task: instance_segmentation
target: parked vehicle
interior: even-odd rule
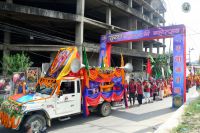
[[[69,47],[65,48],[61,48],[58,53],[50,67],[45,77],[39,79],[34,93],[21,94],[17,94],[10,96],[7,100],[2,103],[0,111],[0,119],[3,126],[7,128],[17,129],[15,130],[23,129],[25,125],[30,124],[34,132],[37,132],[47,126],[51,126],[51,120],[57,118],[62,121],[66,120],[72,115],[83,113],[86,116],[88,116],[90,112],[97,111],[102,117],[108,116],[111,112],[111,105],[116,102],[119,102],[123,100],[125,90],[123,86],[124,81],[125,77],[125,73],[124,68],[106,68],[94,67],[87,70],[86,67],[82,67],[80,63],[80,58],[76,47]]]

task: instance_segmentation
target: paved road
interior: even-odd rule
[[[128,108],[130,109],[124,109],[123,107],[119,107],[112,110],[112,114],[110,116],[106,117],[99,117],[94,114],[88,117],[89,118],[84,118],[80,115],[73,118],[69,120],[64,122],[60,122],[56,120],[55,119],[52,123],[52,127],[48,128],[48,133],[79,133],[77,132],[86,133],[141,133],[152,132],[161,124],[168,119],[175,110],[171,109],[172,99],[173,98],[170,97],[166,98],[162,101],[157,101],[153,103],[147,104],[142,105],[138,107]],[[0,133],[16,133],[16,132],[0,127]]]

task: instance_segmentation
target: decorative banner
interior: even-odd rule
[[[32,67],[28,69],[27,70],[26,72],[27,76],[26,74],[27,78],[27,84],[30,90],[31,88],[33,90],[34,89],[36,84],[38,80],[39,74],[38,68],[36,67]]]
[[[49,69],[46,75],[44,76],[47,77],[51,77],[56,79],[60,79],[62,77],[67,75],[71,71],[70,67],[72,60],[79,57],[77,47],[66,47],[68,48],[64,48],[60,49],[54,60]]]
[[[156,28],[152,28],[144,30],[140,30],[134,31],[124,32],[113,34],[109,34],[101,36],[100,45],[99,65],[100,66],[102,61],[102,57],[103,59],[107,53],[107,59],[110,66],[110,58],[111,48],[111,44],[117,44],[127,42],[142,40],[149,40],[163,38],[169,38],[174,36],[175,35],[180,34],[184,34],[185,32],[185,26],[183,25],[173,25],[175,26],[160,27]]]
[[[151,28],[149,29],[133,31],[119,33],[113,34],[109,34],[101,36],[99,58],[99,66],[101,66],[102,62],[106,55],[108,63],[110,67],[111,51],[112,44],[117,44],[121,43],[128,42],[143,40],[148,40],[164,38],[174,38],[174,54],[173,59],[174,57],[173,69],[174,67],[173,76],[174,81],[173,96],[173,107],[178,106],[178,104],[181,105],[186,101],[186,87],[186,79],[185,75],[186,65],[186,55],[185,57],[186,49],[186,30],[184,25],[174,25],[172,26]]]
[[[174,45],[173,46],[173,80],[174,78],[173,83],[174,86],[173,91],[173,107],[179,107],[186,101],[185,90],[186,85],[185,84],[186,74],[185,69],[186,71],[186,58],[185,51],[186,47],[185,42],[185,38],[184,34],[180,34],[175,36],[174,35],[173,41]]]
[[[20,83],[25,82],[25,72],[14,72],[13,75],[13,81],[14,93],[17,91],[20,85]]]
[[[124,73],[117,73],[117,75],[114,73],[119,71],[116,70],[124,70],[122,69],[115,69],[111,70],[103,69],[105,70],[98,69],[100,70],[95,69],[97,70],[92,70],[92,75],[95,75],[89,83],[89,87],[84,87],[83,96],[83,106],[84,116],[88,116],[89,114],[88,106],[92,106],[95,107],[99,105],[100,101],[100,99],[103,99],[108,102],[114,101],[112,102],[117,102],[121,101],[124,97],[124,93],[123,80],[124,76],[121,75]],[[109,79],[103,80],[110,75]],[[121,77],[118,77],[119,76]],[[96,78],[97,77],[99,78]]]
[[[3,77],[1,77],[0,80],[0,94],[3,94],[4,98],[8,97],[6,96],[9,95],[11,93],[12,89],[12,84],[11,79]]]
[[[27,70],[27,82],[33,83],[38,81],[38,76],[39,72],[38,74],[38,68],[36,67],[32,67],[28,69]]]

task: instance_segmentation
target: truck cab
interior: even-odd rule
[[[80,85],[81,87],[80,80],[80,79],[76,78],[78,79],[72,80],[62,80],[60,84],[60,93],[55,99],[56,115],[61,115],[65,114],[68,115],[72,114],[81,113],[81,90]]]

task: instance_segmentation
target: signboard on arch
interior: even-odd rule
[[[108,64],[110,67],[111,53],[111,49],[113,44],[117,44],[120,43],[137,41],[144,40],[148,40],[164,38],[173,38],[174,40],[174,46],[173,44],[174,50],[174,57],[173,62],[174,60],[173,67],[173,81],[174,85],[173,92],[173,107],[178,106],[178,102],[181,106],[186,100],[186,94],[185,96],[186,90],[186,71],[185,73],[186,67],[186,54],[185,56],[186,50],[186,38],[185,33],[186,35],[186,30],[184,25],[172,25],[174,26],[160,27],[152,28],[143,30],[131,31],[113,34],[109,34],[101,36],[100,46],[99,65],[99,67],[106,56]]]

